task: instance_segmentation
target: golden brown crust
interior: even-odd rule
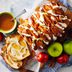
[[[63,4],[56,0],[51,0],[49,1],[51,2],[47,1],[43,4],[36,8],[35,12],[33,13],[31,17],[23,21],[22,18],[20,22],[22,23],[18,26],[18,32],[19,34],[24,36],[27,42],[33,50],[33,46],[35,50],[36,49],[38,49],[36,47],[40,48],[44,48],[46,44],[47,46],[48,44],[51,40],[56,40],[58,36],[59,37],[62,37],[62,34],[66,31],[64,31],[68,26],[70,22],[70,18],[71,19],[67,14],[68,10],[67,9]]]

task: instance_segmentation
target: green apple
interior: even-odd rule
[[[60,56],[63,50],[63,48],[61,44],[57,42],[54,43],[48,47],[48,51],[49,55],[53,57],[56,57]]]
[[[67,41],[63,44],[64,50],[67,54],[72,55],[72,41]]]

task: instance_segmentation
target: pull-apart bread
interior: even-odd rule
[[[67,16],[66,11],[67,13],[67,8],[64,6],[59,2],[58,1],[56,2],[53,0],[54,1],[50,0],[52,1],[46,1],[42,3],[44,4],[42,4],[38,7],[37,7],[35,11],[32,15],[32,16],[25,20],[24,21],[22,17],[20,20],[21,23],[18,27],[18,33],[23,36],[24,36],[24,38],[31,47],[31,48],[35,50],[35,49],[39,48],[43,48],[42,49],[47,45],[53,40],[56,40],[58,36],[59,37],[62,37],[62,34],[65,33],[65,29],[67,28],[70,23],[71,19]]]

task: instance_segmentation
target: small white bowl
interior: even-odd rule
[[[3,12],[1,13],[0,14],[0,15],[4,14],[8,14],[12,16],[14,20],[14,26],[9,30],[5,31],[6,30],[1,30],[0,28],[0,32],[5,33],[9,33],[13,32],[17,25],[17,23],[16,19],[14,19],[14,15],[13,17],[12,13],[8,12]]]

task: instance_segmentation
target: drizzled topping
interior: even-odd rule
[[[56,14],[52,11],[54,10],[50,10],[47,12],[55,16],[58,16],[58,14]]]
[[[56,40],[58,35],[58,37],[61,37],[62,35],[63,32],[64,34],[64,29],[66,28],[68,24],[67,23],[71,22],[70,21],[67,16],[65,16],[64,12],[66,12],[67,8],[63,6],[61,6],[57,3],[54,3],[53,1],[53,3],[49,1],[44,2],[41,6],[40,6],[38,10],[33,13],[32,16],[27,19],[27,22],[23,22],[25,23],[19,25],[18,29],[18,33],[21,35],[25,35],[23,36],[27,38],[25,38],[27,42],[27,44],[28,42],[30,46],[34,49],[36,47],[44,48],[45,45],[48,45],[51,40]],[[66,23],[65,20],[69,22]]]
[[[56,21],[55,17],[51,16],[51,20]]]

